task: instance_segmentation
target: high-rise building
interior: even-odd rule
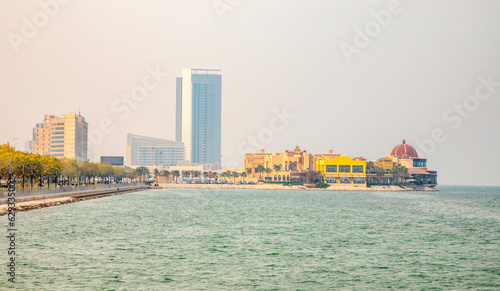
[[[183,142],[162,139],[129,134],[127,136],[127,144],[125,160],[125,165],[130,166],[160,166],[164,167],[175,166],[181,161],[185,159],[185,150]]]
[[[36,125],[33,131],[33,153],[37,154],[46,155],[50,154],[51,156],[73,158],[80,162],[87,161],[87,153],[88,139],[87,135],[88,129],[88,124],[82,115],[73,113],[68,113],[61,116],[46,114],[44,120]]]
[[[208,169],[219,169],[221,162],[221,83],[222,77],[219,70],[203,69],[182,69],[182,77],[178,77],[176,83],[176,140],[183,142],[186,148],[186,159],[193,163],[203,164]]]

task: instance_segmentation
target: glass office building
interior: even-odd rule
[[[193,163],[204,164],[206,168],[215,169],[219,169],[221,161],[221,81],[222,77],[219,70],[201,69],[184,69],[182,72],[182,77],[177,78],[176,87],[176,141],[182,141],[186,148],[186,159]]]
[[[184,145],[182,142],[156,138],[142,136],[129,134],[127,136],[127,144],[125,160],[125,164],[129,166],[161,166],[163,167],[176,166],[178,162],[185,159],[185,150]]]

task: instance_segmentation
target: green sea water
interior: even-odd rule
[[[333,289],[366,290],[390,288],[420,290],[460,290],[465,289],[500,290],[500,187],[441,187],[439,192],[355,192],[185,189],[151,190],[17,213],[17,247],[16,284],[7,282],[7,239],[4,234],[0,242],[2,266],[0,289],[14,288],[22,290],[329,290]],[[4,215],[0,220],[6,234],[7,219]]]

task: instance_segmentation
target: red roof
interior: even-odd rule
[[[416,150],[410,145],[406,144],[406,142],[403,138],[402,144],[398,145],[391,150],[391,155],[394,156],[402,158],[418,158],[418,155]]]

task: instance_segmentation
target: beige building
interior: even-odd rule
[[[36,125],[33,131],[33,153],[43,155],[51,155],[57,157],[62,157],[73,158],[80,162],[87,161],[88,131],[88,124],[82,115],[73,113],[68,113],[61,116],[46,114],[44,120]]]
[[[267,153],[263,150],[259,153],[245,154],[245,170],[248,174],[248,178],[258,178],[263,180],[283,182],[284,181],[303,181],[307,179],[306,174],[315,170],[315,160],[314,155],[310,154],[306,151],[302,151],[298,146],[292,151]],[[259,165],[265,170],[258,170]]]

